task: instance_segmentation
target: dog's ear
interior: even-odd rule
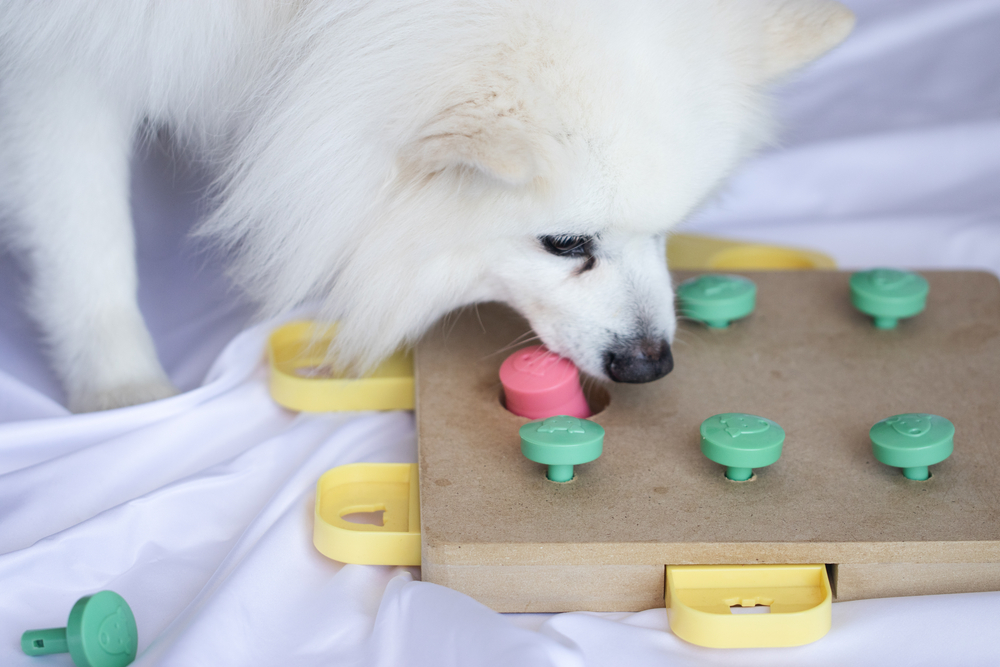
[[[762,81],[768,82],[777,79],[814,60],[843,41],[851,31],[855,22],[854,14],[845,6],[832,0],[774,0],[767,3],[764,25],[763,50],[760,75]]]
[[[544,174],[544,134],[518,115],[497,113],[492,105],[478,105],[470,102],[451,108],[439,115],[424,127],[418,139],[402,152],[404,161],[424,174],[433,174],[450,169],[461,168],[472,169],[500,182],[513,186],[525,185]]]

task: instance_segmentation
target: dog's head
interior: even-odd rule
[[[308,192],[309,208],[298,215],[290,197],[281,214],[302,221],[292,226],[299,234],[276,242],[296,249],[297,259],[279,259],[275,248],[248,253],[250,269],[272,302],[288,304],[318,290],[328,293],[326,315],[342,320],[336,354],[361,370],[404,343],[414,341],[436,318],[457,307],[491,299],[507,302],[524,315],[545,344],[592,376],[626,382],[646,382],[664,376],[674,366],[670,349],[676,322],[664,251],[667,231],[714,191],[735,165],[770,137],[765,91],[766,85],[826,51],[848,34],[853,18],[840,4],[826,0],[659,0],[632,4],[576,0],[572,2],[508,3],[485,17],[439,17],[432,29],[453,31],[407,50],[408,65],[395,56],[406,77],[367,92],[389,109],[368,109],[385,136],[366,135],[369,143],[322,149],[335,142],[328,137],[307,148],[334,164],[312,163],[340,189],[341,201],[322,205],[323,193]],[[332,212],[341,219],[318,226],[306,219]],[[407,17],[394,10],[393,21],[432,21],[424,14]],[[251,196],[239,181],[228,199]],[[220,219],[234,219],[241,212],[227,204]],[[364,155],[349,164],[343,159],[345,149]],[[318,67],[334,56],[313,55]],[[301,74],[298,86],[308,87],[313,79]],[[329,132],[344,132],[343,118]],[[242,159],[260,162],[260,153]]]

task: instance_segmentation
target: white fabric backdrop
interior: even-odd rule
[[[356,461],[413,461],[417,450],[410,413],[298,415],[276,407],[268,397],[260,359],[269,324],[247,328],[251,311],[226,289],[217,258],[198,254],[184,239],[196,214],[201,181],[153,151],[135,164],[134,204],[139,230],[142,304],[167,370],[186,394],[158,403],[99,414],[70,416],[17,303],[24,278],[5,255],[0,270],[0,665],[69,665],[69,657],[29,658],[19,653],[22,630],[63,625],[76,598],[110,587],[131,602],[140,627],[140,665],[657,665],[995,664],[999,592],[835,603],[829,636],[797,649],[709,650],[683,643],[669,632],[663,608],[632,614],[499,615],[456,592],[419,581],[419,569],[339,565],[320,556],[310,545],[312,494],[316,478],[330,467]],[[689,224],[686,230],[811,247],[831,254],[846,268],[880,265],[982,268],[1000,272],[1000,0],[846,0],[859,13],[859,28],[847,44],[781,90],[779,100],[786,127],[783,144],[742,169],[727,192]]]

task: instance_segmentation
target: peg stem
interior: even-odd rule
[[[736,481],[746,481],[752,476],[753,472],[751,468],[739,467],[728,467],[726,470],[726,477],[731,480]]]
[[[924,481],[928,479],[930,475],[928,466],[919,466],[915,467],[907,467],[903,468],[903,474],[908,479],[918,481]]]
[[[21,639],[21,645],[24,653],[31,656],[37,656],[69,652],[66,628],[53,628],[49,629],[30,630],[23,633]]]
[[[549,465],[547,476],[549,480],[556,482],[569,482],[573,477],[573,465]]]

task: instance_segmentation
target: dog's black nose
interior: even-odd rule
[[[645,383],[661,378],[670,372],[674,365],[670,346],[666,339],[644,338],[628,340],[613,347],[605,353],[605,370],[608,376],[616,382],[637,383]]]

